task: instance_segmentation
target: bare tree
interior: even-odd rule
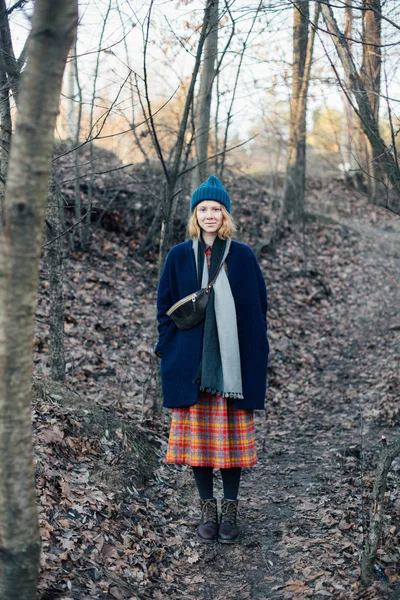
[[[71,142],[75,141],[76,135],[76,76],[75,72],[76,66],[76,53],[75,49],[72,49],[69,54],[67,66],[67,87],[68,91],[67,102],[67,118],[66,129],[67,139]]]
[[[104,17],[98,44],[98,51],[96,57],[91,104],[90,109],[89,126],[90,136],[92,136],[94,125],[94,110],[96,102],[97,85],[98,81],[99,71],[101,52],[106,26],[112,5],[112,0],[109,0]],[[91,216],[93,200],[93,187],[95,175],[95,165],[93,141],[91,139],[89,143],[90,157],[90,175],[88,183],[88,188],[87,209],[85,222],[86,226],[83,230],[82,240],[83,248],[85,248],[89,235],[89,228],[91,220]]]
[[[347,78],[351,83],[351,89],[346,89],[342,86],[360,120],[362,128],[368,138],[380,172],[385,174],[388,182],[394,188],[394,194],[388,194],[384,206],[394,212],[400,215],[400,171],[395,143],[389,148],[385,143],[379,132],[378,122],[375,117],[367,92],[355,64],[346,39],[338,27],[331,5],[325,2],[320,2],[321,9],[328,31],[332,38]],[[335,71],[339,81],[341,81],[336,69]]]
[[[204,46],[204,55],[203,66],[200,81],[200,87],[197,102],[198,102],[196,118],[196,133],[195,140],[197,165],[193,172],[193,189],[197,188],[206,178],[208,169],[207,161],[209,140],[212,91],[213,84],[216,72],[215,66],[218,49],[218,21],[219,17],[218,8],[218,0],[212,0],[210,3],[210,23],[209,30],[206,34],[206,40]]]
[[[233,108],[236,96],[240,74],[249,41],[260,12],[263,6],[263,2],[261,0],[253,16],[250,27],[244,40],[240,54],[234,82],[229,106],[226,119],[226,124],[221,153],[215,152],[222,156],[219,162],[217,158],[216,164],[218,164],[218,175],[222,178],[225,166],[225,160],[227,152],[228,140],[228,135],[233,116]],[[218,71],[219,71],[223,57],[231,41],[234,32],[235,24],[228,3],[226,3],[226,8],[233,25],[231,37],[230,37],[219,62]],[[218,135],[218,124],[216,124],[216,138]],[[216,150],[219,142],[216,140]],[[218,107],[217,109],[217,119],[218,117]]]
[[[58,108],[62,77],[69,49],[75,35],[78,15],[76,0],[36,0],[28,51],[28,60],[20,83],[18,121],[11,147],[4,208],[4,231],[0,233],[0,597],[9,600],[31,600],[35,598],[40,549],[32,456],[30,399],[32,364],[32,345],[41,240],[51,166],[53,135]]]
[[[5,183],[7,175],[9,155],[12,131],[11,104],[11,97],[12,97],[17,104],[20,73],[24,61],[25,51],[25,46],[18,60],[15,57],[11,35],[9,20],[9,15],[15,8],[23,6],[26,2],[19,2],[11,8],[7,10],[5,0],[0,0],[0,123],[1,127],[0,140],[1,161],[0,174],[0,230],[2,226],[2,219],[4,196]]]
[[[65,373],[64,336],[64,304],[63,281],[62,240],[62,234],[60,213],[61,209],[58,188],[53,177],[49,189],[46,213],[47,237],[47,262],[48,270],[50,301],[50,312],[49,316],[50,334],[50,360],[51,374],[52,378],[58,381],[65,381]]]
[[[373,583],[375,576],[374,568],[377,556],[378,549],[381,539],[382,529],[384,518],[385,496],[387,485],[387,479],[392,463],[400,454],[400,437],[397,437],[392,445],[388,446],[384,437],[382,441],[384,442],[375,475],[375,479],[371,499],[369,515],[369,527],[361,559],[361,580],[363,584],[368,586]]]
[[[131,107],[131,113],[130,118],[127,118],[134,140],[135,144],[142,155],[147,167],[149,167],[149,156],[140,139],[137,132],[135,109],[135,100],[134,91],[135,87],[134,82],[134,72],[131,65],[131,61],[127,39],[128,32],[126,26],[121,10],[121,6],[118,4],[117,9],[123,32],[123,39],[125,54],[126,65],[127,65],[129,72],[129,84]],[[133,30],[135,24],[130,23],[130,26]]]
[[[363,11],[362,15],[363,23],[363,30],[362,63],[360,73],[362,82],[367,93],[373,115],[379,129],[379,107],[381,72],[381,5],[380,0],[363,0]],[[363,133],[365,141],[368,164],[368,171],[370,175],[368,188],[371,200],[375,201],[377,193],[377,184],[379,176],[379,156],[376,146],[373,146],[367,136]]]
[[[309,1],[299,0],[294,3],[293,44],[292,85],[292,94],[290,108],[290,131],[287,152],[287,162],[283,209],[283,213],[285,217],[295,221],[302,220],[304,211],[305,180],[306,174],[306,121],[308,88],[311,66],[315,33],[319,14],[319,3],[315,6],[314,24],[309,34]]]
[[[344,161],[343,169],[347,178],[350,178],[355,171],[356,167],[355,156],[355,150],[354,146],[357,142],[355,134],[355,125],[356,116],[352,107],[344,93],[343,96],[343,105],[344,109],[342,131],[342,140],[341,142]],[[346,0],[344,12],[344,35],[348,40],[350,52],[352,50],[353,24],[354,15],[353,6],[353,0]],[[350,82],[346,80],[345,83],[346,88],[350,90]]]
[[[80,150],[79,145],[79,141],[81,130],[83,96],[79,73],[77,53],[77,45],[75,40],[73,56],[71,57],[75,64],[74,67],[75,82],[77,91],[78,109],[76,119],[76,124],[74,142],[75,149],[74,150],[74,210],[76,222],[81,223],[82,219],[82,203],[80,185],[80,175],[79,154]],[[83,247],[83,231],[81,225],[78,229],[78,237],[80,249]],[[70,246],[73,251],[75,248],[75,244],[74,231],[70,236]]]
[[[210,23],[210,15],[211,5],[214,0],[207,0],[195,58],[195,61],[185,101],[173,154],[170,167],[161,147],[159,136],[155,121],[149,93],[147,66],[147,48],[149,41],[149,36],[152,2],[148,13],[144,47],[144,79],[146,106],[144,117],[147,121],[152,140],[157,156],[160,161],[165,176],[164,196],[162,200],[162,222],[159,259],[159,270],[161,270],[171,243],[174,212],[174,204],[179,196],[180,190],[176,190],[178,180],[180,176],[182,156],[191,107],[193,101],[195,85],[199,71],[203,48]]]

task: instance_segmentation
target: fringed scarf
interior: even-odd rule
[[[228,278],[224,267],[222,267],[212,288],[207,308],[204,326],[202,357],[195,383],[199,385],[200,390],[228,398],[243,399],[240,356],[235,305]],[[205,253],[205,246],[203,238],[193,240],[193,248],[196,264],[199,287],[206,287],[228,255],[231,240],[222,240],[216,236],[212,248],[210,271],[208,269]]]

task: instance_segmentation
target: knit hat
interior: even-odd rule
[[[192,213],[197,204],[205,200],[214,200],[224,205],[228,212],[230,213],[231,206],[230,197],[217,177],[212,175],[208,177],[207,181],[203,183],[192,193],[190,208]]]

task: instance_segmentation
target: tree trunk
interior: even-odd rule
[[[82,202],[80,186],[79,142],[80,136],[82,117],[83,95],[79,74],[77,54],[77,44],[75,40],[74,48],[75,64],[74,72],[77,91],[78,109],[75,134],[74,143],[75,148],[74,155],[74,200],[75,208],[74,212],[76,222],[79,223],[77,235],[78,235],[79,247],[83,248],[83,231],[81,222],[82,220]],[[75,251],[75,234],[74,230],[70,233],[69,244],[71,251]]]
[[[213,0],[208,0],[204,14],[204,18],[197,49],[195,62],[182,116],[178,133],[173,164],[170,171],[166,166],[162,156],[160,156],[166,176],[166,191],[163,204],[163,209],[164,235],[160,246],[159,267],[159,275],[168,251],[171,245],[173,222],[173,204],[179,191],[175,191],[180,171],[185,134],[188,122],[190,109],[193,101],[195,85],[199,70],[201,57],[206,36],[208,25],[210,21],[210,10]],[[159,147],[153,121],[152,123],[152,131]]]
[[[67,90],[67,110],[66,137],[71,144],[74,143],[76,136],[76,95],[75,91],[76,83],[76,77],[75,70],[76,64],[75,47],[70,51],[67,69],[68,69]]]
[[[1,178],[0,185],[0,233],[3,226],[3,213],[4,203],[5,185],[8,167],[9,153],[12,131],[12,124],[10,102],[10,92],[6,74],[0,66],[0,124],[1,128],[0,141],[1,156],[0,171]]]
[[[53,139],[63,72],[69,48],[76,32],[77,18],[77,0],[36,0],[28,51],[28,62],[22,76],[19,94],[19,110],[16,131],[13,137],[8,172],[4,209],[5,223],[4,232],[0,233],[0,597],[9,600],[31,600],[35,599],[40,550],[32,455],[30,397],[32,366],[32,342],[41,240],[51,164]]]
[[[0,171],[1,175],[0,190],[0,232],[3,226],[3,211],[4,205],[5,183],[7,174],[10,144],[12,132],[12,125],[10,99],[10,94],[11,90],[10,86],[11,82],[8,70],[9,63],[14,55],[12,46],[8,15],[5,0],[0,0],[0,47],[1,51],[0,56],[0,119],[1,133],[0,137],[1,151],[1,166]]]
[[[308,86],[315,33],[315,28],[311,29],[310,36],[308,32],[309,12],[309,1],[297,0],[294,4],[292,84],[292,96],[290,108],[290,130],[287,154],[287,164],[283,208],[283,217],[296,222],[302,221],[304,213],[305,180],[306,172],[306,121]],[[314,22],[316,27],[319,14],[319,5],[317,2]]]
[[[368,96],[373,115],[379,129],[379,103],[381,72],[381,19],[380,15],[381,11],[381,5],[380,0],[363,0],[363,53],[361,71],[361,80]],[[373,146],[367,136],[363,133],[365,142],[368,160],[368,165],[367,170],[370,176],[368,188],[370,199],[376,202],[377,194],[377,185],[380,175],[378,166],[379,160],[379,156],[377,153],[377,148]]]
[[[400,455],[400,437],[398,437],[391,446],[383,446],[376,471],[374,484],[370,502],[369,521],[368,531],[361,559],[361,580],[364,585],[368,586],[372,584],[375,577],[374,566],[376,561],[378,548],[381,541],[381,537],[384,518],[385,498],[387,483],[387,477],[393,461],[396,458]]]
[[[355,155],[355,147],[357,143],[355,124],[355,117],[354,112],[345,94],[342,94],[343,105],[344,111],[342,125],[342,138],[341,142],[343,161],[343,171],[347,180],[353,180],[356,168]],[[353,11],[352,0],[346,0],[344,15],[344,36],[348,39],[349,49],[352,49],[351,42],[349,38],[353,38]],[[350,90],[350,81],[345,81],[346,90]]]
[[[207,163],[209,139],[211,106],[212,96],[212,88],[215,76],[215,67],[218,49],[218,0],[212,0],[210,3],[210,17],[209,29],[204,46],[204,59],[200,82],[200,88],[198,98],[198,104],[196,130],[196,160],[198,165],[193,172],[193,189],[196,189],[207,177],[209,166]]]
[[[5,0],[0,0],[0,39],[2,70],[7,74],[8,86],[12,93],[16,104],[17,102],[21,65],[21,61],[15,58],[10,29],[8,12]]]
[[[379,132],[378,124],[376,120],[365,88],[353,60],[346,40],[337,25],[331,5],[321,2],[320,6],[328,31],[332,34],[332,38],[347,78],[351,83],[351,89],[357,104],[357,113],[361,121],[361,125],[370,143],[375,156],[379,157],[378,166],[382,173],[386,174],[388,180],[395,190],[395,194],[388,196],[382,205],[399,215],[400,213],[400,170],[396,158],[391,151],[386,145]],[[349,92],[348,94],[349,99],[351,99]]]
[[[96,95],[99,72],[100,60],[102,55],[101,52],[106,26],[112,6],[112,0],[109,0],[106,12],[103,21],[98,43],[98,49],[96,59],[93,83],[92,96],[90,109],[89,126],[89,135],[92,139],[94,135],[94,114],[96,102]],[[93,191],[95,175],[94,175],[96,168],[94,154],[94,147],[91,138],[89,142],[90,158],[90,175],[88,183],[87,204],[86,216],[84,221],[85,225],[82,230],[82,249],[86,249],[86,246],[89,239],[93,199]]]
[[[47,263],[49,275],[50,309],[50,355],[51,375],[54,380],[61,381],[65,381],[64,333],[64,305],[63,282],[62,247],[61,227],[59,197],[55,184],[53,181],[49,188],[46,216],[47,234]]]

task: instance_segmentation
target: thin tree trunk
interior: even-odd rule
[[[76,108],[75,87],[76,83],[75,66],[76,66],[75,49],[70,52],[67,68],[68,70],[68,86],[67,109],[67,119],[66,136],[70,143],[74,142],[76,138]]]
[[[63,73],[69,49],[76,31],[77,19],[77,0],[36,0],[28,52],[28,62],[22,77],[19,94],[19,111],[16,130],[12,140],[5,199],[5,229],[0,235],[0,598],[10,600],[35,600],[40,550],[32,454],[30,397],[32,366],[32,344],[40,251],[51,164],[54,133]]]
[[[194,90],[199,70],[201,57],[208,25],[210,21],[210,8],[211,0],[208,0],[204,15],[204,19],[197,49],[195,63],[192,74],[191,80],[186,98],[184,109],[177,138],[174,160],[172,168],[166,172],[166,176],[167,182],[165,200],[163,206],[163,221],[165,221],[165,233],[161,247],[159,260],[159,264],[163,265],[171,243],[171,238],[172,222],[171,215],[173,206],[173,202],[176,195],[175,189],[179,174],[181,163],[185,132],[186,132],[190,109],[193,101]],[[151,115],[152,128],[153,132],[155,131],[152,117]]]
[[[283,208],[283,216],[291,220],[298,222],[303,220],[304,208],[306,166],[306,118],[308,87],[311,65],[315,32],[314,28],[308,34],[309,10],[309,1],[299,0],[295,2],[294,11],[293,38],[292,95],[290,110],[290,130],[287,154],[287,162]],[[319,6],[317,2],[315,11],[314,22],[316,27],[319,14]]]
[[[0,56],[0,115],[1,133],[0,137],[1,149],[1,165],[0,172],[1,176],[0,189],[0,231],[2,230],[3,224],[3,211],[4,203],[5,185],[7,174],[12,130],[11,107],[10,99],[11,87],[11,73],[16,68],[17,62],[15,60],[12,43],[7,10],[5,0],[0,0],[0,47],[1,51]],[[16,82],[16,75],[12,78]],[[16,94],[16,84],[14,88]]]
[[[195,189],[206,179],[209,166],[206,162],[208,155],[212,93],[213,84],[216,72],[215,67],[218,49],[218,23],[219,13],[218,0],[211,0],[210,5],[210,24],[204,46],[204,56],[203,67],[200,80],[200,86],[198,98],[198,105],[196,121],[196,158],[198,165],[193,171],[193,189]]]
[[[368,533],[361,559],[361,580],[363,584],[368,586],[372,584],[375,578],[374,567],[377,556],[377,552],[381,538],[384,515],[385,496],[387,484],[387,477],[392,464],[393,460],[400,455],[400,438],[399,436],[391,446],[386,446],[382,449],[376,473],[371,499],[369,518],[369,526]]]
[[[344,114],[343,112],[342,131],[342,154],[344,158],[344,163],[343,168],[346,179],[351,179],[354,177],[354,173],[356,166],[354,155],[355,151],[355,147],[357,144],[355,132],[355,117],[354,112],[345,94],[342,95]],[[350,40],[353,36],[353,9],[352,4],[353,0],[346,0],[344,15],[344,34],[348,40],[350,51],[352,42]],[[350,81],[345,81],[346,89],[350,89]]]
[[[61,208],[59,204],[60,200],[54,180],[49,186],[49,190],[46,214],[47,236],[47,242],[51,242],[47,247],[47,262],[49,274],[50,310],[50,355],[51,375],[54,380],[61,381],[65,381],[64,333],[64,305],[63,282],[62,247],[62,233],[60,215]]]
[[[1,56],[2,70],[7,74],[8,86],[12,93],[13,94],[15,103],[17,104],[20,73],[22,62],[21,56],[18,60],[15,57],[12,41],[10,28],[7,8],[5,0],[0,0],[0,46],[2,50]]]
[[[255,12],[249,29],[243,44],[237,69],[231,99],[226,118],[226,124],[223,143],[221,159],[219,165],[219,169],[218,174],[221,179],[224,173],[226,156],[228,143],[228,134],[231,123],[234,103],[238,86],[239,78],[244,58],[247,48],[249,40],[258,17],[259,13],[263,6],[263,2],[261,0]],[[230,12],[227,5],[226,7],[228,12]]]
[[[363,0],[363,55],[360,75],[363,84],[367,92],[373,115],[379,129],[379,104],[381,73],[381,20],[380,16],[381,10],[381,5],[380,0]],[[368,186],[370,199],[375,202],[377,196],[377,187],[378,179],[380,175],[378,166],[379,160],[379,156],[367,136],[363,133],[365,141],[368,159],[368,165],[367,169],[370,175],[369,184]]]
[[[90,137],[93,137],[94,115],[94,111],[96,100],[97,81],[98,79],[101,53],[101,50],[107,22],[111,9],[112,0],[109,0],[101,31],[99,38],[93,84],[91,107],[90,110],[89,127]],[[95,175],[95,163],[93,142],[89,141],[90,157],[90,175],[88,185],[87,210],[85,221],[85,228],[82,237],[84,250],[89,238],[93,198],[93,187]]]
[[[0,136],[1,152],[1,158],[0,173],[1,177],[0,186],[0,233],[3,227],[3,213],[5,186],[8,168],[9,154],[12,131],[12,124],[10,102],[10,92],[7,77],[0,64],[0,120],[1,132]]]
[[[150,170],[149,159],[148,155],[143,146],[137,133],[135,109],[136,100],[134,94],[134,71],[132,68],[127,39],[128,35],[126,28],[125,21],[121,11],[121,8],[118,4],[117,9],[123,33],[123,40],[125,52],[125,59],[129,72],[129,86],[131,105],[131,117],[129,125],[130,125],[135,143],[142,155],[149,172]],[[131,22],[129,27],[133,28],[134,26]]]
[[[74,70],[76,85],[78,93],[78,111],[76,125],[74,145],[75,145],[74,158],[74,197],[75,205],[74,209],[75,219],[79,224],[78,231],[79,246],[81,250],[83,246],[83,230],[81,225],[82,217],[82,200],[80,190],[80,177],[79,154],[79,142],[81,126],[83,99],[82,88],[80,83],[77,56],[77,45],[75,40],[74,53],[75,66]],[[75,249],[75,234],[73,230],[70,236],[70,247],[72,251]]]
[[[328,30],[331,34],[339,57],[346,75],[351,84],[351,89],[357,104],[356,110],[361,122],[362,127],[370,142],[375,156],[377,156],[379,168],[386,174],[388,180],[392,185],[395,191],[395,195],[388,197],[384,205],[396,214],[400,214],[400,170],[396,158],[391,152],[380,135],[377,121],[374,116],[367,92],[360,77],[353,60],[348,46],[347,41],[339,29],[334,16],[331,6],[322,2],[320,4],[322,13]]]
[[[216,156],[213,162],[215,174],[219,172],[219,162],[218,158],[219,146],[219,123],[220,101],[221,97],[220,92],[220,79],[219,72],[217,72],[216,77],[216,106],[214,124],[214,153]]]

